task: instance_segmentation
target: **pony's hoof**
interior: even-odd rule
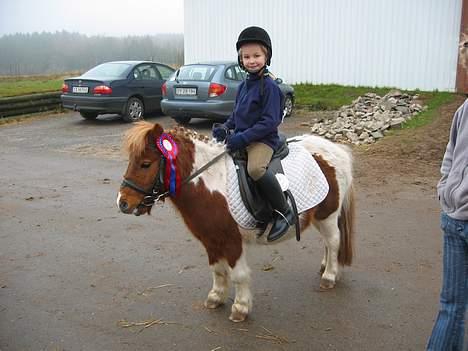
[[[322,278],[320,282],[320,289],[323,290],[329,290],[334,288],[336,283],[335,282],[334,280],[326,279],[327,278]]]
[[[207,300],[204,302],[204,306],[209,309],[215,309],[223,305],[223,302],[217,301],[218,302],[214,301]]]
[[[219,307],[224,304],[224,302],[222,298],[219,295],[210,293],[204,303],[204,306],[209,309],[215,309]]]
[[[232,321],[237,323],[238,322],[242,322],[247,318],[248,314],[248,308],[239,304],[234,304],[233,306],[232,304],[232,309],[231,314],[229,318]]]

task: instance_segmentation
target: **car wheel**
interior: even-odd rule
[[[144,107],[143,103],[140,99],[135,97],[131,97],[127,102],[126,110],[124,115],[122,116],[124,121],[129,122],[135,122],[143,119],[144,111]]]
[[[96,119],[98,114],[94,112],[92,112],[80,111],[80,115],[85,119],[88,120],[92,120]]]
[[[177,123],[185,125],[189,123],[191,119],[191,117],[183,116],[185,117],[174,117],[174,119]]]
[[[293,101],[291,96],[286,94],[284,102],[283,114],[283,118],[286,117],[286,118],[291,116],[293,108]]]

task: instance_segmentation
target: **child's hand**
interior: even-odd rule
[[[238,133],[227,138],[226,147],[231,151],[236,151],[244,148],[248,145],[247,144],[242,135]]]
[[[212,132],[213,138],[214,138],[219,142],[223,142],[226,138],[228,133],[228,129],[227,128],[224,124],[216,123],[213,125]]]

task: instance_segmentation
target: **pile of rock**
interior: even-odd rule
[[[338,110],[333,118],[325,120],[314,120],[311,129],[312,133],[317,134],[334,141],[347,142],[354,144],[368,144],[373,143],[384,136],[385,131],[391,128],[399,128],[404,123],[428,107],[423,107],[416,102],[418,95],[410,95],[394,90],[382,97],[374,93],[368,93],[354,100],[351,105],[342,107]]]

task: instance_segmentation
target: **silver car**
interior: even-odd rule
[[[179,68],[165,83],[162,87],[163,100],[161,102],[161,109],[163,113],[170,116],[179,123],[186,124],[193,118],[205,118],[217,121],[223,121],[227,119],[233,110],[238,86],[245,78],[246,73],[240,68],[237,62],[207,62],[185,65]],[[288,118],[292,112],[294,101],[294,89],[278,78],[276,80],[285,97],[283,115]]]

